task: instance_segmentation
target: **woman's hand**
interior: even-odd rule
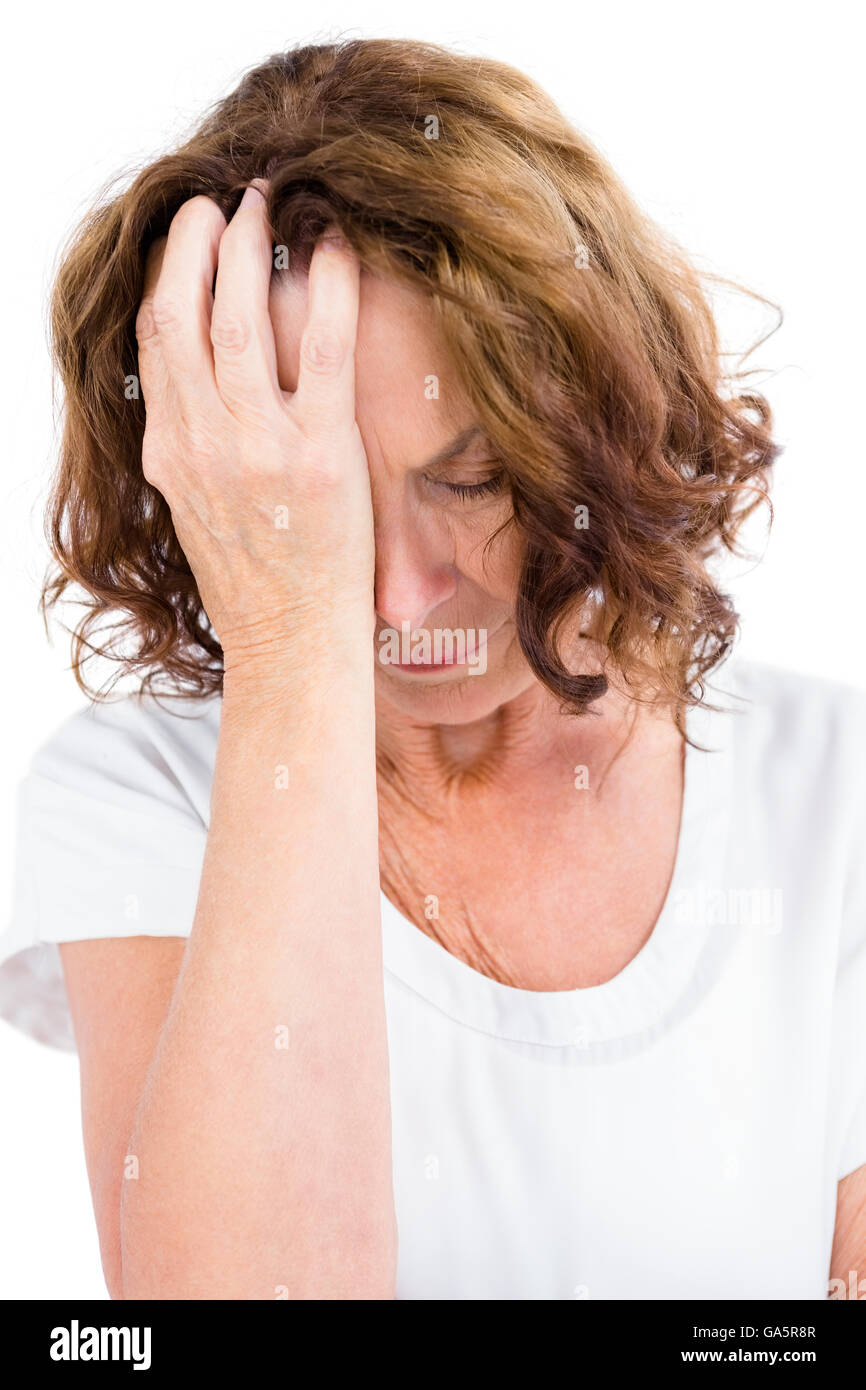
[[[372,651],[374,547],[368,462],[354,414],[354,360],[359,298],[359,262],[349,245],[328,233],[316,246],[310,267],[308,319],[302,335],[297,389],[293,396],[280,389],[268,302],[273,262],[265,199],[257,187],[249,187],[230,224],[210,198],[197,196],[180,207],[166,237],[152,247],[136,329],[142,390],[147,410],[142,471],[169,504],[176,533],[197,581],[204,608],[223,648],[226,669],[265,666],[296,643],[321,648],[340,627],[360,628]]]

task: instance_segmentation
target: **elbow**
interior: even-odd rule
[[[122,1301],[125,1297],[123,1284],[122,1261],[119,1241],[112,1244],[110,1248],[101,1248],[101,1259],[104,1282],[111,1301]]]
[[[248,1261],[212,1260],[212,1252],[200,1259],[190,1257],[191,1251],[170,1253],[163,1248],[151,1258],[143,1259],[130,1255],[120,1270],[105,1271],[107,1287],[112,1300],[150,1301],[161,1300],[182,1301],[224,1300],[235,1301],[389,1301],[396,1299],[396,1249],[383,1249],[381,1239],[376,1243],[362,1242],[333,1259],[299,1260],[295,1257],[285,1262],[289,1268],[275,1276],[273,1272],[252,1267]]]

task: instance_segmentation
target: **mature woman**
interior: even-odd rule
[[[866,696],[732,657],[739,619],[710,568],[763,499],[776,450],[766,401],[723,377],[713,315],[688,259],[639,213],[609,167],[532,83],[508,67],[409,42],[355,41],[291,51],[256,68],[189,141],[91,216],[64,260],[54,296],[54,347],[66,394],[65,434],[52,503],[49,608],[70,587],[87,602],[73,653],[80,681],[92,654],[137,677],[139,689],[77,713],[39,752],[22,789],[16,906],[4,943],[3,1013],[16,1024],[80,1054],[86,1152],[107,1285],[113,1298],[819,1298],[855,1296],[866,1248],[866,1067],[860,1022],[866,979],[866,791],[856,775]]]

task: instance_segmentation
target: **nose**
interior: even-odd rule
[[[428,615],[451,598],[456,591],[457,577],[455,567],[436,551],[435,534],[421,526],[418,519],[401,510],[375,515],[376,568],[375,573],[375,603],[378,616],[386,625],[400,631],[404,622],[413,629],[422,627]]]

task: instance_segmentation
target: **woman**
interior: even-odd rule
[[[765,495],[776,450],[766,401],[722,378],[713,316],[689,261],[638,212],[608,166],[535,86],[512,69],[421,44],[375,40],[292,50],[256,68],[179,152],[158,161],[88,220],[63,262],[54,297],[54,344],[67,398],[65,432],[50,516],[56,571],[45,592],[48,608],[73,584],[88,606],[75,635],[75,672],[95,653],[138,677],[142,692],[92,704],[43,746],[22,789],[17,905],[4,943],[3,1010],[11,1021],[80,1054],[86,1153],[108,1290],[113,1298],[820,1298],[853,1295],[866,1241],[866,1070],[858,1021],[866,978],[866,797],[854,771],[866,703],[860,692],[733,659],[738,617],[710,567]]]

